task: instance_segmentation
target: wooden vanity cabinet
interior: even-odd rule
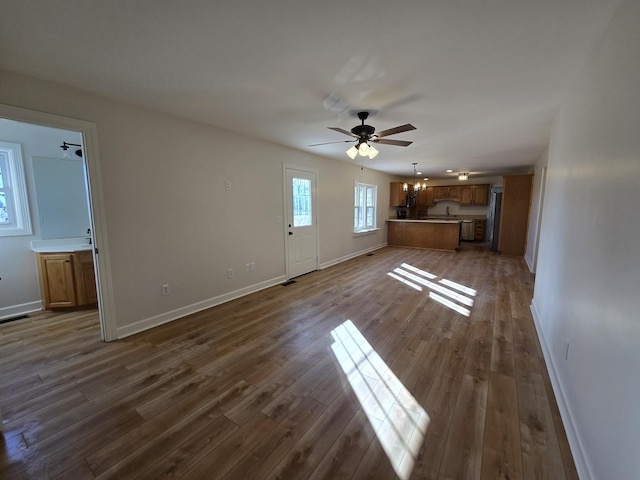
[[[45,309],[64,307],[71,307],[87,305],[97,303],[97,293],[92,252],[88,251],[67,253],[38,253],[38,264],[41,292]]]

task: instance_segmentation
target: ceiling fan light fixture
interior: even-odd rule
[[[358,149],[361,156],[367,156],[369,153],[370,147],[367,142],[362,142],[359,146],[359,148]]]
[[[371,159],[375,158],[378,155],[379,151],[372,146],[370,146],[368,156]]]
[[[356,155],[358,154],[358,150],[356,146],[351,146],[346,152],[346,153],[351,159],[355,159]]]

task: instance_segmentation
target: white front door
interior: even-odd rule
[[[292,167],[285,167],[285,225],[287,268],[287,278],[290,279],[318,269],[317,234],[317,203],[316,199],[317,187],[317,176],[315,172]]]

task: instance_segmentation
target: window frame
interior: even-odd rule
[[[377,224],[377,185],[369,184],[362,182],[355,182],[354,187],[354,221],[353,230],[354,234],[362,234],[378,231]],[[373,205],[367,205],[367,191],[372,190]],[[372,209],[372,223],[367,223],[367,213],[368,209]],[[365,205],[360,205],[360,192],[364,189],[364,199]]]
[[[29,205],[24,167],[24,162],[22,154],[21,145],[17,143],[0,141],[0,155],[6,158],[6,172],[2,171],[3,179],[3,185],[0,189],[4,191],[7,199],[9,219],[9,223],[5,224],[0,224],[0,237],[11,236],[24,236],[32,234],[32,230]]]

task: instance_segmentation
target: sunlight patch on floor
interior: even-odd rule
[[[477,294],[476,290],[465,286],[447,279],[441,279],[436,283],[430,280],[435,280],[438,276],[403,262],[400,267],[396,268],[391,272],[388,272],[387,275],[421,292],[424,287],[428,289],[430,298],[451,309],[465,316],[469,317],[474,303],[473,297]]]
[[[334,342],[331,347],[381,444],[399,478],[405,480],[409,478],[422,443],[430,420],[428,415],[367,341],[351,320],[347,320],[331,332]]]

